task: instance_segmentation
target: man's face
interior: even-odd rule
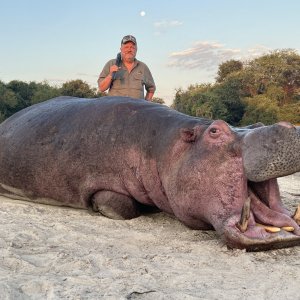
[[[132,62],[135,58],[137,50],[137,46],[132,42],[128,42],[125,44],[121,45],[121,49],[122,59],[126,61]]]

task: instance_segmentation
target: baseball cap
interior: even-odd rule
[[[132,42],[136,45],[137,44],[136,39],[134,36],[130,35],[126,35],[126,37],[125,35],[121,41],[121,45],[126,44],[128,42]]]

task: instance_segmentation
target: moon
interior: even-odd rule
[[[146,11],[141,11],[140,14],[140,16],[144,17],[146,13],[144,12]]]

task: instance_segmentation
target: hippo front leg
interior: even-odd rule
[[[111,191],[99,191],[94,194],[91,199],[92,205],[93,210],[100,213],[102,215],[112,219],[120,219],[122,220],[127,219],[131,219],[140,216],[140,212],[138,203],[134,199],[122,194]]]

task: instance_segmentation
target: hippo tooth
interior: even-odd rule
[[[256,225],[264,228],[267,232],[272,233],[276,233],[282,230],[278,227],[270,226],[269,226],[257,223],[256,224]]]
[[[299,226],[300,224],[300,204],[298,204],[298,206],[293,216],[293,218]]]
[[[294,227],[290,226],[283,226],[285,227],[281,227],[281,229],[289,232],[293,232],[295,230]]]
[[[241,214],[241,218],[239,222],[236,224],[238,228],[239,228],[241,232],[245,232],[247,230],[249,218],[250,218],[250,205],[251,199],[252,198],[248,197],[245,202],[243,206]]]

